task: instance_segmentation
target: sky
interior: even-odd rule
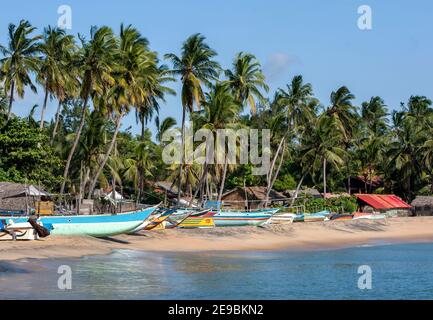
[[[242,51],[254,54],[262,64],[270,89],[269,95],[273,96],[276,89],[285,87],[295,75],[302,74],[305,82],[312,83],[315,94],[324,106],[328,105],[330,93],[345,84],[356,96],[355,104],[359,105],[377,94],[384,99],[390,110],[396,109],[412,95],[424,95],[433,99],[433,5],[433,1],[381,0],[364,0],[360,1],[344,0],[230,0],[209,1],[201,0],[134,0],[112,1],[55,0],[33,1],[14,0],[2,3],[0,17],[0,43],[6,44],[8,23],[18,24],[21,19],[26,19],[41,32],[46,25],[56,25],[59,18],[58,9],[60,5],[69,5],[72,10],[72,28],[68,33],[88,35],[91,26],[108,25],[118,32],[121,23],[131,24],[138,28],[149,41],[151,49],[157,51],[162,59],[165,53],[179,53],[183,41],[192,34],[199,33],[204,35],[208,44],[218,52],[217,59],[225,69],[229,68],[236,53]],[[180,83],[170,85],[178,92],[177,96],[167,98],[167,102],[161,106],[160,119],[171,116],[181,122]],[[23,100],[16,100],[13,111],[20,116],[27,115],[34,104],[43,105],[43,89],[35,95],[28,90]],[[361,4],[371,7],[372,27],[369,31],[358,28],[358,8]],[[139,127],[135,121],[135,116],[133,112],[125,118],[123,129],[131,127],[132,132],[139,133]],[[56,100],[48,104],[47,116],[53,118],[57,105]],[[151,130],[155,129],[153,122],[148,125]],[[35,117],[40,117],[37,110]]]

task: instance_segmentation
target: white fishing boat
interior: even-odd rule
[[[34,240],[38,239],[37,233],[33,227],[29,222],[20,222],[16,223],[12,220],[7,221],[3,218],[0,222],[0,240]]]

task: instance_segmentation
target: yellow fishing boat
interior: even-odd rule
[[[183,228],[211,228],[215,227],[214,221],[212,218],[208,217],[189,217],[183,221],[178,227]]]
[[[159,229],[160,230],[165,228],[159,226],[164,225],[163,222],[171,216],[169,214],[165,215],[162,215],[156,218],[149,223],[144,229],[144,230],[148,231],[152,230],[156,229],[155,230]]]

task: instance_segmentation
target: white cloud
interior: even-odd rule
[[[264,73],[268,82],[272,82],[277,81],[286,76],[290,70],[290,66],[296,64],[300,63],[300,59],[296,56],[281,52],[276,52],[269,55],[263,67]]]

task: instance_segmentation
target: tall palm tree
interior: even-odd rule
[[[206,100],[204,104],[204,109],[203,113],[198,114],[194,117],[194,121],[197,127],[200,128],[210,130],[214,136],[214,142],[217,138],[217,131],[220,129],[226,129],[235,128],[241,110],[241,106],[231,92],[226,83],[218,84],[206,95]],[[224,144],[224,161],[220,183],[218,197],[218,201],[221,201],[224,188],[228,164],[228,160],[226,150],[225,151],[226,146]],[[196,191],[198,191],[207,178],[208,168],[209,163],[206,160],[203,167],[203,174],[198,187]]]
[[[332,118],[332,124],[337,132],[339,132],[345,148],[347,159],[346,158],[347,179],[348,191],[350,194],[351,184],[350,160],[348,151],[352,143],[357,121],[356,109],[351,102],[356,98],[347,87],[343,86],[331,93],[330,100],[331,104],[325,112]],[[325,161],[323,166],[326,166]]]
[[[165,58],[171,61],[173,66],[171,73],[176,76],[180,77],[182,84],[182,92],[181,96],[182,106],[182,120],[181,143],[182,147],[181,156],[181,160],[179,166],[178,191],[178,203],[180,200],[181,189],[182,181],[182,175],[185,153],[185,130],[186,112],[194,112],[194,104],[199,110],[204,98],[202,85],[209,86],[212,80],[217,79],[220,69],[220,65],[212,59],[218,54],[205,43],[205,37],[199,34],[194,34],[183,43],[180,56],[170,53],[165,55]]]
[[[71,161],[77,147],[85,120],[86,111],[88,107],[88,103],[91,96],[97,94],[102,94],[107,84],[113,85],[115,80],[112,75],[113,63],[113,58],[116,48],[116,40],[112,30],[108,27],[104,27],[98,28],[92,27],[89,41],[86,41],[83,37],[79,37],[82,43],[81,51],[77,60],[77,65],[79,65],[81,72],[81,89],[80,96],[83,101],[80,122],[78,129],[67,159],[64,171],[62,184],[59,192],[63,195],[69,171]]]
[[[310,132],[304,136],[305,140],[301,151],[302,157],[302,161],[307,169],[303,174],[307,174],[309,169],[315,171],[320,169],[322,166],[323,186],[323,192],[325,196],[327,192],[327,165],[328,163],[338,170],[344,163],[344,159],[346,156],[346,152],[341,146],[341,136],[335,129],[332,118],[326,113],[322,113]]]
[[[9,120],[12,114],[12,110],[14,99],[14,93],[16,92],[20,98],[24,98],[25,88],[28,85],[33,92],[38,92],[31,79],[31,73],[38,71],[40,59],[39,55],[40,51],[39,41],[42,37],[38,35],[33,37],[32,33],[37,29],[31,25],[27,20],[21,20],[18,26],[9,23],[8,32],[9,39],[7,47],[0,45],[0,51],[4,57],[0,61],[0,74],[4,76],[4,84],[5,90],[9,92],[9,104],[7,118]]]
[[[120,30],[119,45],[116,54],[116,62],[114,66],[113,75],[116,81],[113,85],[108,87],[107,94],[98,101],[108,107],[109,114],[114,114],[115,124],[115,130],[112,139],[105,156],[102,162],[94,176],[90,185],[88,196],[89,200],[92,196],[98,179],[114,147],[123,116],[129,112],[131,106],[137,106],[141,104],[148,98],[149,94],[146,90],[148,86],[147,82],[152,82],[157,71],[156,62],[156,55],[152,52],[148,52],[148,40],[141,36],[139,31],[131,26],[124,27],[122,23]]]
[[[74,37],[71,35],[67,35],[63,29],[49,27],[44,30],[43,41],[41,44],[41,51],[43,55],[39,70],[37,76],[37,81],[44,87],[45,93],[44,101],[42,106],[41,113],[40,128],[44,128],[44,117],[49,96],[55,96],[58,98],[59,102],[63,100],[66,94],[65,92],[68,85],[68,81],[71,81],[72,71],[68,65],[71,59],[72,53],[75,48]]]
[[[249,104],[253,114],[256,112],[256,105],[255,98],[261,103],[265,103],[265,99],[260,90],[261,89],[267,92],[269,88],[265,82],[265,77],[261,69],[261,65],[257,60],[254,55],[248,53],[240,52],[236,56],[233,62],[233,70],[226,70],[225,74],[227,78],[227,82],[233,92],[235,98],[241,106],[247,103]]]
[[[284,152],[286,141],[289,135],[294,137],[299,133],[303,132],[311,123],[315,115],[315,109],[318,102],[317,100],[313,98],[313,92],[312,85],[309,83],[304,84],[302,76],[296,75],[292,80],[290,85],[287,85],[287,90],[278,89],[274,104],[281,110],[276,116],[276,118],[287,122],[286,126],[286,130],[281,138],[271,164],[267,178],[267,188],[265,206],[267,205],[269,195],[277,178],[283,162]],[[280,154],[281,154],[279,164],[274,172],[275,165]],[[285,112],[284,119],[280,118]]]

